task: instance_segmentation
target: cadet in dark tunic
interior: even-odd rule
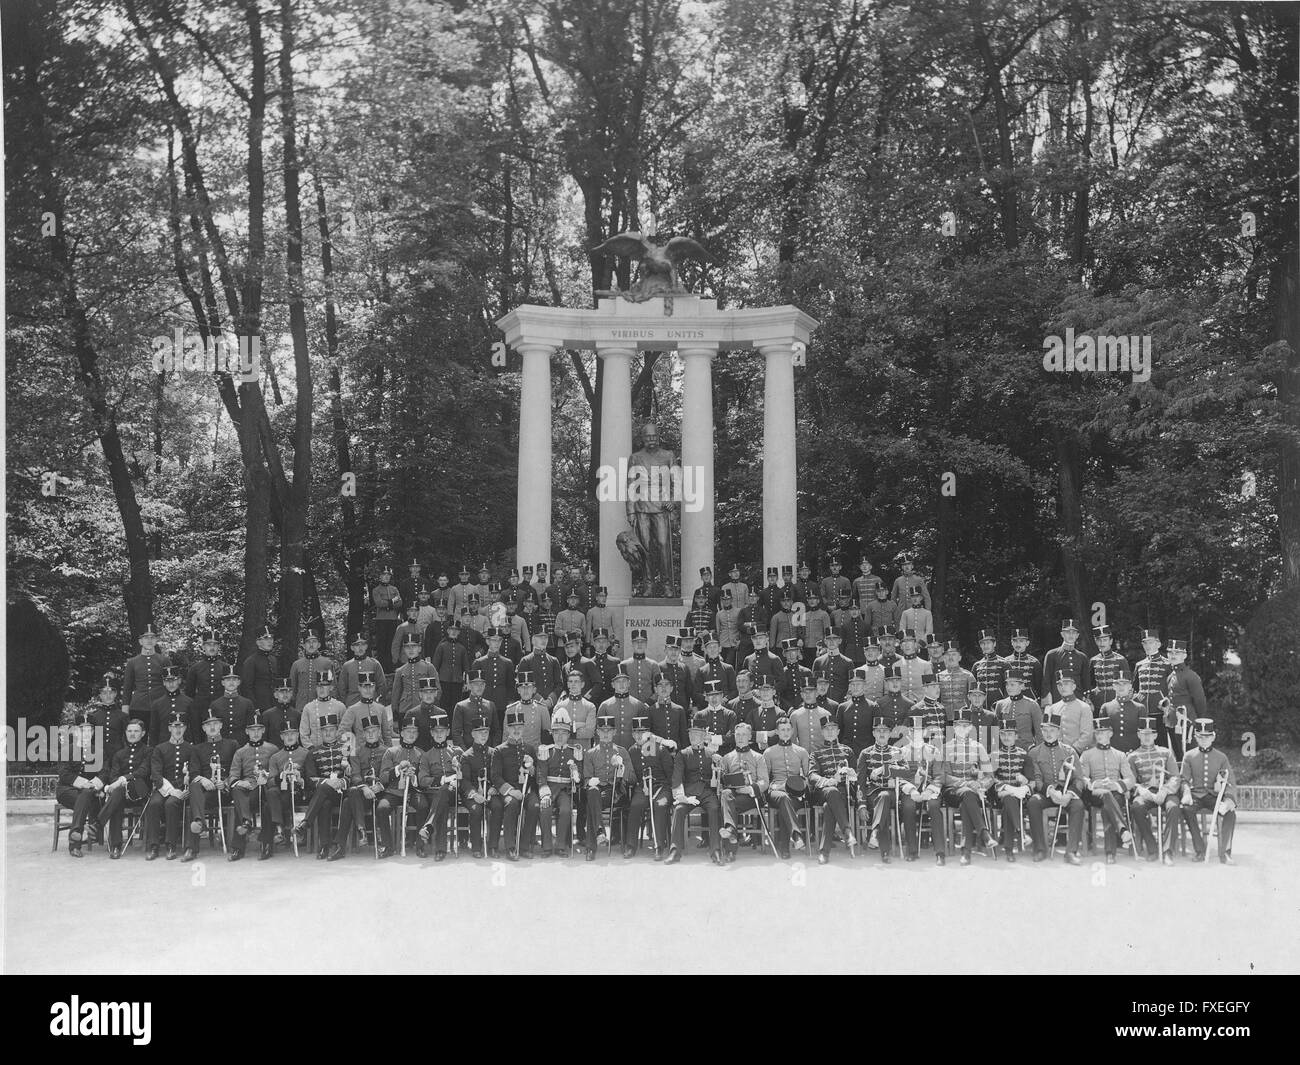
[[[188,713],[177,709],[167,722],[168,738],[152,748],[150,763],[150,780],[153,790],[144,821],[146,860],[155,860],[159,855],[162,821],[165,816],[167,860],[175,860],[181,841],[184,810],[188,788],[193,746],[185,738],[188,725]],[[179,682],[179,669],[172,679]]]

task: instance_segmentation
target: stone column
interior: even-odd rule
[[[714,565],[715,520],[714,503],[714,429],[712,399],[712,363],[717,347],[679,348],[683,364],[682,437],[681,463],[683,471],[683,487],[690,485],[698,495],[700,509],[692,513],[684,499],[681,508],[681,592],[684,606],[690,607],[692,590],[699,585],[699,568]]]
[[[552,450],[552,397],[550,359],[556,348],[546,344],[522,342],[515,345],[522,357],[517,502],[516,565],[520,568],[546,562],[549,568],[551,558]]]
[[[792,340],[776,344],[763,344],[760,349],[765,359],[763,467],[763,565],[765,571],[768,567],[797,566],[797,516],[795,415]]]
[[[623,489],[625,485],[626,462],[632,451],[631,361],[636,349],[597,344],[597,355],[604,363],[601,390],[600,465],[613,472],[614,481]],[[626,606],[631,595],[631,571],[616,546],[616,536],[627,529],[625,493],[620,489],[618,499],[602,499],[599,503],[599,580],[608,590],[608,605],[612,608]]]

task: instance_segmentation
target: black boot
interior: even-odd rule
[[[259,860],[264,861],[273,857],[273,844],[269,842],[265,842],[261,844]]]
[[[149,846],[146,855],[146,861],[152,861],[158,859],[160,852],[160,846],[156,844]]]

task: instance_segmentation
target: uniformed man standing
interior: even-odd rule
[[[165,741],[169,735],[171,719],[178,713],[186,720],[186,739],[194,732],[201,733],[199,729],[191,720],[191,700],[180,691],[182,680],[182,669],[172,664],[163,668],[163,680],[164,694],[152,704],[150,716],[149,742],[155,746]]]
[[[975,675],[960,665],[961,652],[957,641],[949,641],[944,645],[943,658],[943,668],[938,673],[940,689],[940,701],[950,719],[956,710],[968,704],[968,695],[972,688],[978,688]]]
[[[1100,711],[1104,705],[1115,699],[1115,679],[1121,675],[1131,679],[1132,673],[1128,660],[1113,649],[1113,633],[1108,625],[1094,626],[1094,640],[1099,652],[1090,659],[1090,667],[1093,686],[1088,694],[1095,708]],[[1118,748],[1124,750],[1132,748]]]
[[[997,706],[1006,696],[1005,680],[1008,668],[1007,662],[996,654],[996,631],[990,627],[979,630],[978,641],[982,656],[972,665],[971,672],[975,678],[975,683],[986,695],[986,704],[991,707]]]
[[[849,682],[848,697],[837,709],[835,716],[838,726],[838,738],[851,750],[854,764],[864,748],[869,745],[873,735],[874,720],[879,714],[878,704],[865,696],[867,667],[854,668]],[[897,734],[898,721],[890,721],[889,726],[891,734]]]
[[[1085,653],[1076,646],[1080,631],[1072,619],[1065,619],[1061,625],[1062,644],[1046,654],[1043,664],[1043,677],[1049,688],[1043,697],[1045,707],[1062,699],[1059,680],[1062,675],[1071,677],[1074,681],[1074,692],[1079,693],[1087,691],[1091,686],[1090,662]],[[1091,720],[1092,712],[1091,706],[1088,715]]]
[[[713,631],[707,631],[702,637],[704,656],[703,662],[691,679],[691,693],[697,709],[704,706],[708,682],[716,681],[721,685],[724,701],[734,698],[737,693],[735,669],[722,658],[722,649],[719,634]]]
[[[336,679],[332,671],[325,669],[316,675],[316,698],[308,703],[303,709],[299,719],[300,737],[302,744],[310,749],[322,742],[324,733],[324,721],[327,716],[332,716],[337,726],[346,710],[345,706],[334,694],[336,687]],[[366,679],[373,681],[375,674],[365,670]],[[358,691],[361,684],[358,680]]]
[[[327,671],[334,677],[338,676],[339,666],[330,658],[320,654],[320,640],[314,631],[307,629],[302,633],[302,642],[303,654],[291,666],[289,678],[294,693],[293,706],[300,711],[316,697],[317,678],[320,672]]]
[[[866,663],[866,647],[873,638],[874,628],[862,612],[857,600],[853,599],[849,602],[846,613],[837,626],[841,650],[850,660],[855,668]]]
[[[1012,654],[1004,660],[1009,668],[1015,668],[1019,670],[1024,681],[1026,694],[1040,702],[1045,696],[1043,684],[1042,665],[1038,658],[1028,653],[1028,648],[1030,643],[1029,630],[1025,628],[1014,628],[1011,636]]]
[[[472,721],[484,717],[489,723],[489,746],[495,746],[502,736],[501,713],[494,703],[484,697],[487,680],[481,671],[472,668],[468,674],[469,693],[466,698],[457,704],[452,713],[452,743],[467,750],[471,740]]]
[[[771,651],[768,646],[768,633],[763,629],[750,624],[742,628],[752,642],[753,650],[744,660],[743,668],[754,677],[756,686],[763,677],[770,679],[774,688],[779,687],[782,678],[783,664],[781,657]]]
[[[484,677],[486,697],[496,706],[505,708],[514,700],[516,667],[500,650],[503,630],[492,628],[487,633],[488,648],[486,653],[474,661],[472,668]]]
[[[922,683],[922,699],[916,700],[903,693],[903,671],[901,661],[885,671],[884,692],[877,701],[879,712],[890,724],[891,734],[897,735],[905,721],[916,713],[931,715],[934,720],[928,720],[927,724],[938,724],[941,743],[947,722],[942,706],[938,701],[938,683],[933,674],[927,673],[921,677],[923,682],[928,678],[933,687],[933,700],[925,696],[926,685]]]
[[[393,676],[390,702],[393,715],[397,720],[403,720],[407,712],[414,709],[420,702],[421,681],[425,678],[432,678],[436,684],[438,673],[434,666],[422,657],[422,643],[418,634],[409,633],[403,642],[401,650],[404,660]]]
[[[441,695],[440,705],[451,712],[461,700],[465,682],[465,676],[471,665],[467,650],[459,640],[460,630],[459,621],[449,616],[444,636],[434,650],[431,663],[437,673]]]
[[[827,697],[837,707],[845,700],[854,666],[850,658],[841,653],[840,648],[841,639],[838,631],[830,630],[825,633],[824,638],[826,646],[825,652],[816,658],[813,665],[814,675],[827,674],[829,681]]]
[[[375,675],[377,690],[380,699],[386,695],[388,688],[388,678],[384,668],[377,659],[371,656],[368,651],[369,643],[364,633],[358,632],[353,635],[350,645],[353,657],[343,664],[338,676],[336,697],[345,707],[355,701],[354,697],[358,695],[360,683],[358,677],[359,672],[368,671]]]
[[[873,602],[878,594],[877,589],[885,588],[883,582],[879,576],[872,573],[872,563],[864,556],[859,563],[860,575],[853,580],[852,585],[853,595],[863,612],[867,612],[869,603]],[[879,623],[892,625],[896,620],[890,623],[884,622]]]
[[[548,707],[553,706],[555,702],[567,689],[561,664],[547,649],[551,639],[551,631],[543,625],[532,632],[533,650],[521,658],[514,673],[527,672],[533,677],[536,690]],[[590,682],[591,674],[585,673],[584,678]]]
[[[721,763],[721,755],[711,754],[707,743],[709,732],[709,714],[702,710],[695,713],[688,731],[691,746],[675,755],[672,782],[674,801],[670,850],[664,864],[673,864],[680,861],[684,852],[688,818],[692,807],[701,809],[713,864],[721,864],[720,804],[714,784],[714,762]]]
[[[1177,727],[1180,712],[1184,719],[1206,716],[1207,710],[1206,698],[1200,676],[1186,664],[1188,646],[1186,641],[1171,638],[1165,651],[1171,670],[1166,680],[1167,702],[1164,721],[1176,754],[1182,751],[1184,731]]]
[[[559,664],[560,678],[554,690],[546,691],[539,683],[538,694],[546,701],[548,706],[552,706],[568,692],[567,676],[575,671],[582,678],[581,695],[589,700],[600,687],[600,676],[594,662],[582,655],[583,634],[576,629],[566,635],[564,647],[564,658]]]
[[[811,671],[802,665],[800,643],[797,637],[790,636],[780,644],[785,661],[777,680],[777,692],[778,700],[785,709],[792,710],[801,704],[801,696],[806,684],[811,686],[815,694],[815,684]]]
[[[164,669],[172,664],[170,657],[156,651],[159,638],[150,625],[139,637],[140,653],[126,662],[122,686],[122,700],[131,717],[138,717],[143,721],[148,721],[152,704],[164,695],[162,679]]]
[[[241,677],[232,666],[228,666],[227,671],[222,678],[223,694],[210,704],[210,713],[218,717],[222,723],[222,735],[237,742],[245,735],[245,727],[255,708],[250,700],[239,694]]]
[[[193,718],[200,729],[211,704],[222,692],[221,678],[227,673],[228,665],[219,653],[219,642],[215,630],[204,630],[201,635],[202,656],[189,666],[182,691],[190,698]]]
[[[360,671],[358,675],[360,690],[357,699],[343,711],[340,720],[340,735],[352,734],[354,738],[362,734],[359,722],[362,717],[375,716],[380,719],[382,740],[386,747],[395,742],[398,730],[397,722],[405,720],[405,715],[396,716],[391,708],[378,699],[376,674],[369,671]],[[422,695],[409,713],[419,710],[421,706],[433,707],[435,702],[431,695]],[[312,729],[313,741],[319,734],[319,727]],[[316,712],[318,722],[322,709],[317,705]],[[337,707],[329,705],[328,709],[337,711]],[[425,681],[433,679],[426,676]]]
[[[594,591],[594,605],[587,611],[584,628],[584,633],[588,644],[594,647],[597,632],[603,630],[607,632],[612,630],[615,624],[615,617],[613,612],[607,605],[608,589],[604,586],[597,586]]]
[[[1091,704],[1079,698],[1075,693],[1076,679],[1064,670],[1060,670],[1053,680],[1053,690],[1060,692],[1060,699],[1049,708],[1059,717],[1062,740],[1081,752],[1093,745],[1093,720]]]
[[[742,579],[742,571],[739,563],[733,562],[728,573],[729,579],[727,583],[723,585],[722,592],[724,596],[730,593],[734,607],[738,611],[742,611],[750,605],[750,590],[748,586]]]
[[[270,707],[273,700],[272,690],[276,679],[281,673],[277,658],[271,653],[274,645],[274,632],[265,625],[256,633],[255,648],[242,664],[240,672],[242,683],[241,691],[253,703],[255,710],[262,711]]]
[[[902,571],[901,575],[895,579],[892,589],[892,598],[899,604],[911,603],[912,594],[919,591],[925,610],[931,610],[931,597],[925,578],[914,572],[914,561],[911,555],[903,555],[901,559]]]
[[[400,620],[403,601],[399,590],[392,582],[392,571],[388,566],[384,566],[380,573],[379,581],[372,587],[370,596],[374,611],[374,630],[377,653],[387,658],[393,636]],[[386,676],[392,669],[394,664],[390,661],[385,662],[381,661],[380,665]]]
[[[1222,864],[1233,865],[1232,848],[1235,825],[1236,786],[1233,768],[1226,754],[1214,747],[1216,733],[1213,719],[1201,717],[1194,722],[1194,737],[1197,747],[1184,756],[1180,772],[1181,779],[1189,791],[1190,801],[1183,801],[1181,812],[1192,839],[1196,862],[1205,861],[1206,844],[1201,831],[1198,813],[1207,809],[1212,817],[1221,817],[1217,838],[1218,857]]]
[[[188,714],[178,709],[172,713],[167,722],[168,738],[152,748],[150,760],[150,780],[153,790],[145,815],[146,861],[158,858],[162,833],[162,819],[166,819],[167,860],[175,860],[181,839],[184,806],[189,780],[189,769],[193,748],[185,738],[188,725]],[[179,681],[179,670],[175,669],[174,678]]]
[[[881,629],[896,632],[900,626],[901,610],[897,602],[890,598],[888,591],[883,584],[876,584],[873,598],[865,600],[859,600],[868,630],[878,635]]]
[[[1114,697],[1101,706],[1100,715],[1108,718],[1113,732],[1111,744],[1117,750],[1126,754],[1136,749],[1140,742],[1139,731],[1141,721],[1147,716],[1144,703],[1132,695],[1132,685],[1129,677],[1121,673],[1114,676],[1109,685]]]
[[[1009,667],[1003,680],[1007,693],[1006,697],[998,701],[992,710],[1000,720],[1010,718],[1016,722],[1017,734],[1016,743],[1028,751],[1041,741],[1042,710],[1036,700],[1024,694],[1026,677],[1019,667]]]
[[[816,704],[817,689],[816,682],[810,673],[803,679],[800,704],[791,710],[789,716],[793,731],[793,743],[809,752],[810,759],[823,744],[823,723],[832,717],[831,713]]]
[[[397,627],[393,634],[389,649],[389,661],[391,661],[394,674],[407,659],[405,648],[408,639],[414,635],[417,645],[422,648],[424,628],[418,621],[419,606],[417,600],[413,599],[406,603],[404,610],[406,617]]]
[[[740,642],[740,610],[734,604],[732,593],[724,588],[720,596],[719,607],[714,616],[713,624],[718,634],[721,658],[734,670],[741,664],[737,658]]]

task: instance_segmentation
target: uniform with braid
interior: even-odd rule
[[[1100,653],[1092,657],[1090,664],[1093,686],[1090,694],[1094,707],[1100,709],[1107,703],[1115,699],[1115,679],[1120,676],[1132,678],[1132,669],[1126,658],[1112,649],[1104,653]]]
[[[841,768],[853,768],[854,752],[848,745],[835,740],[826,742],[811,754],[809,775],[810,801],[823,804],[823,827],[821,839],[821,852],[826,855],[837,830],[849,831],[848,812],[846,797],[849,790],[840,779],[838,772]]]
[[[1155,839],[1151,824],[1151,813],[1158,804],[1164,808],[1164,833],[1160,853],[1170,849],[1174,827],[1179,815],[1179,796],[1181,789],[1177,766],[1171,750],[1161,746],[1139,747],[1127,755],[1136,782],[1130,807],[1134,825],[1142,839],[1149,860],[1153,860],[1157,854]]]
[[[990,707],[1006,696],[1005,683],[1008,666],[1006,661],[993,652],[978,659],[973,663],[971,671],[975,679],[975,686],[986,693],[986,705]]]
[[[944,745],[944,776],[940,793],[946,806],[959,808],[964,826],[964,851],[968,853],[986,828],[979,793],[986,791],[992,778],[991,760],[984,746],[975,739],[954,737]],[[957,789],[964,783],[972,783],[977,786],[960,794]]]
[[[946,850],[946,827],[941,808],[940,789],[943,775],[942,750],[914,733],[908,742],[893,748],[895,764],[905,767],[909,775],[900,780],[900,810],[906,846],[906,854],[913,859],[919,854],[919,821],[921,809],[928,810],[933,844],[936,854],[943,854]]]
[[[1000,805],[1002,812],[1000,838],[1003,847],[1010,855],[1020,839],[1025,800],[1029,796],[1013,794],[1008,788],[1032,787],[1036,770],[1026,748],[1017,745],[999,747],[993,757],[993,782],[988,792],[989,802]],[[1041,819],[1031,818],[1031,834],[1035,851],[1041,849],[1042,839]]]
[[[891,826],[896,790],[888,771],[889,767],[897,764],[898,758],[897,749],[887,744],[876,743],[862,750],[858,759],[856,769],[858,777],[859,806],[867,810],[869,832],[875,830],[883,855],[887,855],[891,844]]]
[[[1078,754],[1073,747],[1058,740],[1052,743],[1044,741],[1030,749],[1029,756],[1035,767],[1034,790],[1027,803],[1032,824],[1036,820],[1041,828],[1043,816],[1048,813],[1052,818],[1054,830],[1058,819],[1057,810],[1068,817],[1068,831],[1067,846],[1070,853],[1076,853],[1081,843],[1085,814],[1082,793],[1082,785],[1078,769]],[[1048,788],[1061,788],[1069,766],[1074,766],[1063,806],[1059,806],[1047,794]]]

